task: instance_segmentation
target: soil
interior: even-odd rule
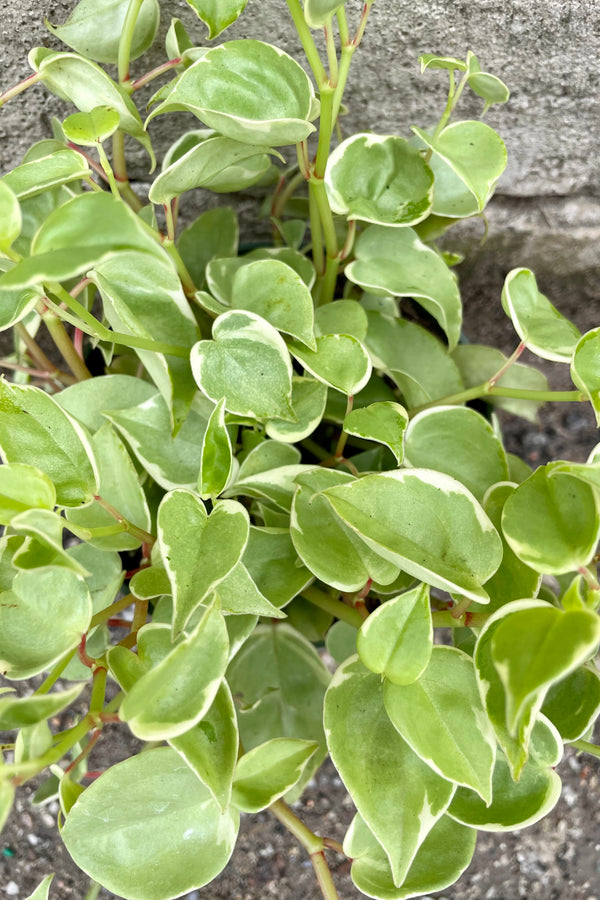
[[[543,821],[518,833],[480,834],[474,860],[457,884],[432,896],[445,900],[600,900],[600,760],[567,751],[557,770],[564,783],[563,795],[554,810]],[[206,887],[188,895],[187,900],[314,900],[322,899],[308,857],[291,836],[267,813],[244,817],[234,857],[219,878]],[[28,785],[21,789],[12,815],[0,839],[0,900],[24,900],[48,872],[57,873],[50,893],[53,900],[84,900],[89,884],[68,857],[55,829],[57,806],[33,807],[29,801],[34,789]],[[543,408],[539,428],[509,415],[500,415],[508,450],[521,456],[533,466],[555,457],[584,461],[599,437],[589,406],[563,403]],[[493,246],[479,268],[467,266],[462,286],[465,303],[465,329],[472,342],[486,342],[511,353],[518,341],[498,302],[505,271],[499,262],[490,263]],[[354,809],[333,766],[328,762],[321,768],[294,810],[315,832],[342,841]],[[122,727],[110,727],[95,749],[92,764],[95,769],[127,757],[135,750],[135,743]],[[567,304],[556,304],[584,331],[599,325],[598,303],[581,302],[585,296],[570,292]],[[361,896],[351,882],[348,861],[331,852],[330,863],[341,900],[352,900]],[[569,389],[568,367],[542,362],[541,366],[556,389]],[[524,356],[522,361],[541,362]],[[114,896],[103,892],[101,900]]]

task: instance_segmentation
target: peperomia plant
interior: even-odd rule
[[[533,273],[523,267],[507,275],[501,302],[518,335],[513,355],[461,341],[461,303],[454,258],[435,243],[456,221],[481,215],[506,164],[505,144],[484,121],[457,119],[458,98],[469,88],[488,106],[508,100],[508,88],[469,52],[465,59],[423,55],[423,75],[449,79],[448,105],[410,135],[342,134],[343,89],[373,1],[350,29],[342,0],[286,0],[312,72],[273,45],[249,39],[199,47],[175,18],[166,37],[166,62],[132,79],[129,64],[152,45],[159,22],[159,0],[81,0],[65,24],[50,29],[70,50],[32,49],[32,75],[0,96],[0,105],[37,82],[75,108],[0,181],[0,325],[15,337],[0,386],[0,669],[0,728],[8,732],[0,768],[0,821],[7,819],[17,787],[44,773],[35,802],[59,798],[61,836],[71,856],[95,883],[128,900],[166,900],[206,885],[224,868],[234,849],[241,814],[269,809],[307,848],[325,900],[337,897],[325,851],[343,852],[352,862],[353,882],[365,896],[398,900],[445,888],[469,865],[478,831],[516,830],[544,817],[560,796],[559,764],[565,744],[599,756],[589,737],[600,708],[600,679],[593,660],[600,641],[597,543],[600,535],[600,448],[592,448],[586,464],[557,460],[534,470],[504,450],[496,408],[534,420],[540,404],[552,400],[589,401],[600,421],[600,327],[583,335],[538,290]],[[329,753],[358,810],[342,845],[310,832],[289,807]],[[178,228],[188,191],[238,192],[254,185],[273,187],[261,214],[271,220],[272,240],[241,249],[236,214],[225,204]],[[203,127],[182,134],[170,147],[144,204],[128,181],[124,137],[140,143],[154,168],[153,119],[182,111],[194,114]],[[106,723],[119,723],[141,741],[139,754],[98,773],[87,764]],[[246,0],[187,0],[215,38],[241,14]],[[574,390],[551,392],[542,373],[517,361],[524,349],[570,367]],[[48,722],[85,697],[86,711],[71,728],[53,731]],[[150,100],[146,122],[134,101],[138,90],[158,77],[167,79]],[[30,898],[45,900],[52,894],[49,875]],[[47,332],[57,349],[50,360],[37,340]],[[10,686],[38,675],[33,694]],[[324,32],[323,59],[313,39]],[[114,79],[98,63],[117,64]]]

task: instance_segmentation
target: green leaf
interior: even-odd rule
[[[592,405],[596,416],[597,425],[600,426],[600,327],[586,333],[579,341],[575,349],[571,363],[571,377],[577,388],[583,392]]]
[[[423,761],[442,777],[473,789],[488,804],[491,799],[491,782],[496,750],[495,735],[480,700],[472,658],[455,648],[436,645],[433,649],[428,666],[418,680],[409,685],[398,685],[387,681],[384,686],[385,707],[392,722],[402,736]]]
[[[191,349],[201,335],[179,280],[168,258],[161,254],[151,256],[137,252],[121,252],[101,262],[86,274],[98,287],[103,299],[105,316],[111,326],[116,330],[147,338],[160,337],[161,341]],[[196,388],[188,360],[144,350],[135,350],[173,413],[174,432],[180,428],[188,413]]]
[[[357,646],[357,629],[345,622],[339,620],[333,624],[326,634],[325,643],[328,652],[338,664],[345,662],[348,658],[356,653]]]
[[[188,731],[169,740],[170,746],[175,749],[201,781],[208,787],[221,809],[225,812],[230,804],[233,778],[238,756],[238,732],[235,708],[228,684],[223,679],[209,710],[199,723]]]
[[[315,311],[315,333],[317,337],[329,334],[344,334],[351,335],[363,343],[367,335],[368,325],[367,315],[364,309],[353,300],[340,299],[319,307]]]
[[[108,890],[133,900],[165,900],[204,886],[224,868],[234,848],[239,824],[237,811],[230,809],[224,813],[206,787],[171,748],[158,748],[135,756],[110,768],[86,789],[69,813],[61,834],[67,850],[79,867]]]
[[[206,138],[192,147],[163,170],[154,181],[150,189],[149,198],[152,203],[165,204],[187,191],[200,187],[211,188],[215,182],[220,187],[220,178],[228,176],[228,170],[257,157],[264,159],[269,150],[263,142],[258,146],[220,135],[215,135]]]
[[[173,630],[176,635],[182,630],[192,613],[209,595],[240,561],[248,540],[249,524],[248,514],[242,505],[234,501],[219,501],[209,516],[201,500],[191,492],[176,490],[164,496],[158,511],[157,526],[160,551],[173,591],[174,609]]]
[[[360,659],[370,671],[381,674],[394,684],[405,685],[416,681],[428,665],[433,645],[433,632],[428,587],[422,584],[386,602],[366,619],[358,632],[357,648]]]
[[[32,725],[56,715],[74,702],[82,691],[84,685],[77,685],[67,690],[59,693],[40,695],[35,694],[25,697],[0,697],[0,730],[8,731]]]
[[[321,382],[308,377],[292,375],[292,394],[291,405],[296,418],[295,422],[274,418],[269,419],[265,428],[267,435],[274,440],[282,442],[297,443],[310,435],[320,423],[324,415],[327,399],[327,386]]]
[[[22,224],[22,216],[18,198],[12,188],[4,180],[0,180],[0,252],[5,255],[21,232]]]
[[[177,244],[179,252],[195,284],[200,288],[205,288],[205,266],[216,257],[231,257],[237,253],[239,230],[237,219],[233,210],[227,207],[219,207],[206,211],[196,218],[194,222],[181,232]]]
[[[0,833],[1,833],[12,809],[15,796],[15,788],[11,780],[5,779],[0,779]]]
[[[165,37],[165,51],[168,59],[172,60],[182,56],[185,52],[193,47],[193,43],[188,34],[183,23],[177,18],[171,18],[171,23]]]
[[[243,563],[251,577],[263,596],[279,609],[283,607],[302,591],[312,580],[312,574],[299,560],[288,529],[266,528],[251,526],[247,545],[242,558]]]
[[[199,461],[204,434],[213,406],[209,401],[194,403],[185,421],[175,437],[172,436],[172,424],[168,409],[162,397],[155,393],[149,399],[130,408],[104,412],[105,418],[112,422],[128,443],[142,466],[158,484],[166,490],[181,487],[196,488],[199,470]],[[130,399],[128,394],[123,400]]]
[[[285,618],[285,614],[276,607],[262,594],[245,566],[241,561],[235,566],[215,588],[215,592],[221,608],[224,613],[229,613],[245,615],[249,614],[267,616],[276,619]]]
[[[145,232],[139,219],[126,204],[107,193],[87,193],[76,196],[53,211],[46,219],[32,241],[32,255],[16,265],[0,278],[0,288],[27,287],[34,286],[44,281],[62,281],[88,271],[91,266],[96,265],[119,250],[135,250],[161,257],[166,256],[152,237]],[[146,256],[143,263],[150,264],[150,258]]]
[[[100,474],[99,495],[122,515],[126,520],[144,531],[149,532],[151,528],[151,519],[147,501],[135,468],[124,444],[107,421],[91,438],[98,462]],[[116,524],[114,517],[96,501],[83,509],[69,510],[66,514],[68,521],[77,526],[90,529],[99,528]],[[93,545],[101,549],[122,551],[135,549],[141,546],[141,539],[127,533],[91,538]]]
[[[185,0],[201,20],[205,23],[209,30],[209,40],[215,38],[238,18],[246,6],[247,0]]]
[[[59,98],[71,102],[82,112],[88,112],[98,106],[107,106],[113,108],[119,115],[119,129],[134,138],[147,150],[154,166],[154,156],[151,144],[135,105],[127,92],[107,75],[102,68],[91,61],[74,53],[55,52],[42,47],[31,49],[28,57],[30,66],[41,75],[41,80],[45,87]]]
[[[216,402],[224,397],[226,409],[234,414],[262,419],[274,417],[292,421],[294,416],[291,404],[291,388],[292,367],[286,346],[278,332],[262,318],[253,313],[231,310],[218,318],[214,323],[212,340],[200,341],[192,348],[191,359],[192,370],[198,385],[205,394]]]
[[[469,51],[467,55],[468,67],[468,83],[470,87],[475,93],[486,101],[484,114],[493,103],[503,103],[507,102],[510,96],[510,91],[504,82],[496,76],[486,72],[482,72],[475,54]]]
[[[295,342],[288,346],[291,353],[309,373],[319,380],[346,395],[358,394],[370,379],[372,369],[369,356],[363,344],[351,335],[341,334],[329,334],[317,338],[315,352]]]
[[[210,50],[180,76],[166,100],[153,111],[150,117],[173,110],[186,110],[192,112],[209,127],[232,139],[265,147],[292,144],[305,140],[315,129],[311,122],[318,110],[311,81],[299,64],[284,52],[264,43],[247,38],[242,40],[227,42]]]
[[[369,134],[356,134],[340,143],[329,157],[325,178],[325,183],[332,212],[346,217],[384,226],[403,226],[414,225],[427,217],[431,209],[433,193],[433,174],[417,150],[406,139],[395,136],[382,136]]]
[[[110,673],[122,690],[129,692],[140,678],[146,673],[147,669],[138,654],[120,645],[114,645],[109,648],[106,657],[108,666]]]
[[[207,609],[195,629],[172,649],[162,661],[140,678],[126,695],[120,707],[119,714],[137,738],[148,741],[163,740],[183,734],[196,725],[208,712],[223,678],[228,661],[229,642],[223,616],[217,606],[213,606]]]
[[[92,615],[92,605],[89,592],[82,578],[69,569],[58,567],[46,567],[31,571],[21,571],[16,574],[11,591],[4,591],[0,596],[0,670],[10,680],[29,678],[51,667],[55,662],[80,643],[82,634],[87,631]]]
[[[451,476],[461,482],[481,503],[488,488],[498,482],[507,480],[509,475],[506,456],[501,442],[490,423],[479,413],[467,407],[438,407],[418,413],[409,423],[404,440],[404,448],[407,465],[435,470]]]
[[[203,439],[200,464],[200,473],[198,477],[198,491],[204,500],[217,496],[224,490],[231,476],[233,464],[231,441],[225,424],[224,405],[224,400],[220,400],[208,421],[207,428]]]
[[[266,259],[253,262],[238,269],[233,280],[231,299],[231,308],[248,310],[262,317],[278,330],[295,337],[312,350],[316,349],[313,327],[314,323],[314,309],[311,294],[301,277],[288,265],[278,259]]]
[[[453,57],[441,56],[434,54],[423,54],[419,57],[419,61],[421,68],[421,74],[427,69],[441,69],[467,71],[467,65],[465,61]]]
[[[256,813],[269,806],[294,786],[301,776],[308,762],[318,748],[317,742],[286,738],[277,738],[266,742],[245,753],[238,761],[233,782],[232,805],[245,812]]]
[[[581,337],[579,330],[554,307],[545,295],[539,292],[534,274],[528,269],[521,268],[512,270],[505,279],[502,295],[502,305],[505,312],[510,318],[519,337],[531,351],[542,358],[560,362],[570,363],[574,352]]]
[[[311,29],[320,29],[330,24],[333,14],[345,5],[346,0],[304,0],[304,15],[306,22]]]
[[[230,258],[214,259],[206,266],[206,278],[209,290],[223,306],[230,306],[234,278],[239,268],[258,260],[275,259],[285,263],[299,275],[310,290],[316,280],[316,273],[312,263],[305,255],[289,247],[278,247],[276,248],[258,248],[241,257],[236,256]]]
[[[502,516],[502,528],[505,538],[516,555],[526,564],[544,574],[560,574],[570,572],[588,564],[593,558],[600,534],[600,519],[596,495],[593,487],[567,472],[554,472],[551,465],[538,468],[526,481],[520,485],[506,502]]]
[[[474,344],[459,344],[450,355],[458,367],[466,388],[482,385],[498,372],[507,363],[507,357],[496,348]],[[535,391],[546,391],[550,389],[548,381],[544,374],[536,368],[514,362],[496,383],[496,387],[527,389]],[[538,424],[538,411],[542,404],[538,401],[486,395],[485,401],[495,407],[504,410],[534,423]]]
[[[491,647],[492,658],[506,690],[506,724],[511,734],[515,736],[519,721],[529,703],[534,701],[539,708],[549,686],[567,675],[593,655],[600,641],[600,622],[596,614],[587,610],[574,610],[564,611],[548,605],[527,609],[517,610],[505,616],[494,632]]]
[[[35,197],[45,191],[75,181],[79,181],[90,176],[91,172],[86,159],[81,153],[61,146],[61,149],[47,155],[26,162],[16,167],[0,179],[0,185],[4,184],[12,190],[21,202],[27,199]]]
[[[351,873],[352,879],[357,888],[368,896],[385,900],[402,900],[413,897],[421,897],[425,894],[445,888],[454,883],[468,866],[473,856],[477,834],[475,830],[461,825],[444,815],[434,826],[419,849],[401,886],[397,887],[394,882],[387,855],[358,814],[352,822],[344,842],[344,851],[353,859]]]
[[[156,393],[155,387],[142,379],[127,375],[112,374],[82,381],[65,388],[56,395],[56,400],[65,411],[75,418],[93,434],[106,424],[103,410],[112,410],[127,409],[136,404],[140,404],[152,398]]]
[[[65,23],[59,26],[52,26],[46,19],[46,24],[49,30],[64,43],[83,56],[98,62],[116,64],[118,59],[119,44],[130,0],[80,0]],[[136,18],[129,59],[138,59],[152,44],[159,24],[160,12],[157,0],[144,0]]]
[[[57,513],[49,510],[39,509],[31,509],[21,513],[13,518],[11,524],[11,529],[18,533],[27,536],[21,546],[15,553],[13,557],[14,565],[22,569],[30,569],[46,565],[65,566],[80,575],[85,576],[89,574],[63,547],[63,530],[67,525],[65,519]]]
[[[507,164],[507,153],[504,143],[494,130],[480,121],[462,121],[448,125],[436,139],[420,128],[413,126],[412,130],[453,172],[475,198],[477,211],[482,212],[494,191],[495,187]],[[434,196],[434,212],[438,215],[449,215],[436,207]]]
[[[293,501],[290,528],[291,539],[298,554],[307,567],[316,577],[340,591],[360,591],[370,579],[383,583],[391,583],[395,578],[399,569],[393,564],[383,559],[379,554],[360,540],[353,531],[333,510],[326,495],[320,493],[329,488],[353,483],[354,479],[348,473],[322,468],[317,468],[297,478],[299,486]]]
[[[36,307],[41,295],[41,289],[13,290],[4,289],[0,283],[0,331],[6,330],[29,315]],[[7,258],[0,257],[0,279],[4,272],[14,268],[15,264]]]
[[[87,112],[81,112],[70,115],[64,121],[62,125],[64,133],[68,140],[80,145],[92,147],[108,139],[119,128],[119,113],[109,106],[98,106]]]
[[[56,491],[53,483],[46,475],[34,466],[17,463],[13,465],[4,464],[0,468],[0,524],[8,526],[13,516],[28,509],[40,509],[52,510],[56,504]]]
[[[22,463],[35,466],[53,482],[56,489],[56,502],[62,506],[73,507],[88,504],[98,492],[99,476],[93,449],[88,438],[79,424],[70,416],[45,392],[35,387],[11,385],[0,379],[0,452],[5,463]]]
[[[375,225],[366,229],[357,240],[355,248],[355,260],[348,265],[345,272],[349,280],[366,290],[385,295],[414,297],[436,320],[447,335],[451,350],[457,344],[460,334],[462,310],[456,279],[436,251],[422,243],[412,228],[392,228]]]
[[[45,877],[35,890],[29,896],[26,900],[48,900],[49,894],[49,888],[54,877],[54,873]]]
[[[563,741],[567,742],[576,740],[584,736],[596,719],[600,710],[600,676],[596,669],[589,666],[581,666],[559,681],[551,685],[542,705],[542,713],[548,717],[558,730]]]
[[[400,466],[404,457],[404,445],[403,436],[408,423],[408,415],[405,409],[399,404],[388,401],[373,403],[369,406],[351,411],[344,419],[343,428],[346,433],[381,443],[389,447]]]
[[[421,844],[447,807],[455,789],[454,785],[435,774],[411,749],[391,723],[384,706],[381,678],[367,671],[355,657],[351,657],[336,672],[326,693],[324,719],[329,751],[332,759],[358,810],[373,834],[384,848],[396,883],[402,883]]]
[[[464,386],[458,367],[441,342],[422,327],[406,320],[394,318],[375,312],[368,312],[369,329],[366,342],[374,367],[382,370],[393,379],[402,393],[408,407],[418,406],[463,390]]]
[[[501,540],[490,521],[469,491],[451,477],[428,470],[414,469],[379,473],[363,477],[350,483],[326,489],[323,494],[338,515],[370,549],[407,573],[435,587],[485,601],[487,597],[483,584],[500,565],[502,550]]]
[[[312,645],[284,622],[276,625],[258,626],[230,663],[227,678],[238,705],[238,721],[242,746],[248,751],[268,740],[285,737],[319,742],[319,751],[311,760],[311,764],[300,783],[305,782],[322,761],[326,752],[323,728],[323,696],[331,677]]]

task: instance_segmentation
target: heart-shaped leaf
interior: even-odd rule
[[[297,443],[310,435],[315,430],[322,420],[327,400],[327,385],[311,378],[292,375],[292,396],[291,405],[297,421],[293,422],[274,418],[269,420],[266,424],[266,434],[274,440],[282,442]]]
[[[129,0],[80,0],[65,23],[59,26],[53,26],[46,20],[47,28],[65,44],[83,56],[98,62],[116,64],[118,60],[119,46],[126,15],[129,7]],[[135,21],[129,59],[136,59],[144,53],[153,42],[159,23],[160,13],[158,0],[143,0]]]
[[[205,23],[209,30],[208,36],[210,40],[216,37],[237,19],[246,6],[247,0],[186,0],[201,20]]]
[[[202,445],[200,465],[200,473],[198,477],[198,491],[203,499],[208,499],[213,496],[218,496],[227,485],[232,471],[233,461],[231,442],[225,423],[224,408],[224,401],[220,400],[215,408],[208,422]]]
[[[329,334],[317,338],[315,352],[297,343],[289,345],[290,352],[304,367],[314,377],[344,394],[351,395],[359,393],[369,380],[372,368],[369,356],[363,344],[351,335],[341,334]]]
[[[381,443],[389,447],[394,454],[399,465],[403,462],[404,454],[404,447],[403,436],[408,423],[408,415],[405,409],[399,404],[388,401],[384,401],[351,411],[344,420],[343,427],[347,433],[363,438]]]
[[[83,146],[93,146],[108,139],[119,128],[119,115],[116,110],[108,106],[98,106],[87,112],[79,112],[67,117],[62,125],[65,135],[70,141]]]
[[[325,182],[332,211],[345,217],[381,225],[404,226],[416,224],[426,218],[431,208],[433,193],[433,174],[417,150],[404,139],[396,136],[379,136],[370,133],[353,135],[338,145],[328,159]]]

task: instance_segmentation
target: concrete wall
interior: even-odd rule
[[[515,264],[534,267],[543,286],[563,309],[572,313],[581,302],[597,302],[600,274],[597,246],[600,235],[600,69],[597,61],[600,38],[600,7],[596,0],[413,0],[376,0],[361,51],[355,56],[346,98],[351,111],[344,123],[346,133],[363,129],[406,134],[411,123],[426,127],[436,121],[444,104],[444,72],[418,73],[417,57],[424,51],[463,56],[468,48],[476,52],[484,68],[501,76],[513,90],[509,104],[491,109],[486,120],[506,139],[510,163],[490,209],[490,237],[484,249],[477,249],[477,229],[460,227],[450,243],[470,249],[464,277],[468,294],[471,284],[493,286]],[[68,0],[11,0],[4,6],[0,37],[0,85],[8,87],[28,74],[27,49],[35,45],[59,46],[43,26],[44,17],[61,24],[75,4]],[[14,165],[30,143],[49,134],[50,115],[64,115],[65,105],[37,86],[8,104],[0,113],[0,169]],[[302,55],[283,0],[249,0],[244,15],[222,38],[259,38],[272,41],[302,61]],[[183,0],[161,0],[163,36],[172,15],[182,18],[200,45],[206,31]],[[172,141],[174,118],[154,121],[151,127],[159,152]],[[134,155],[132,174],[142,182],[146,179],[144,155]],[[468,98],[461,108],[462,117],[477,116],[482,101]],[[361,5],[357,0],[347,0],[349,20],[354,21]],[[149,65],[164,61],[162,39]],[[568,311],[555,294],[566,295]],[[195,203],[205,202],[199,191]]]

